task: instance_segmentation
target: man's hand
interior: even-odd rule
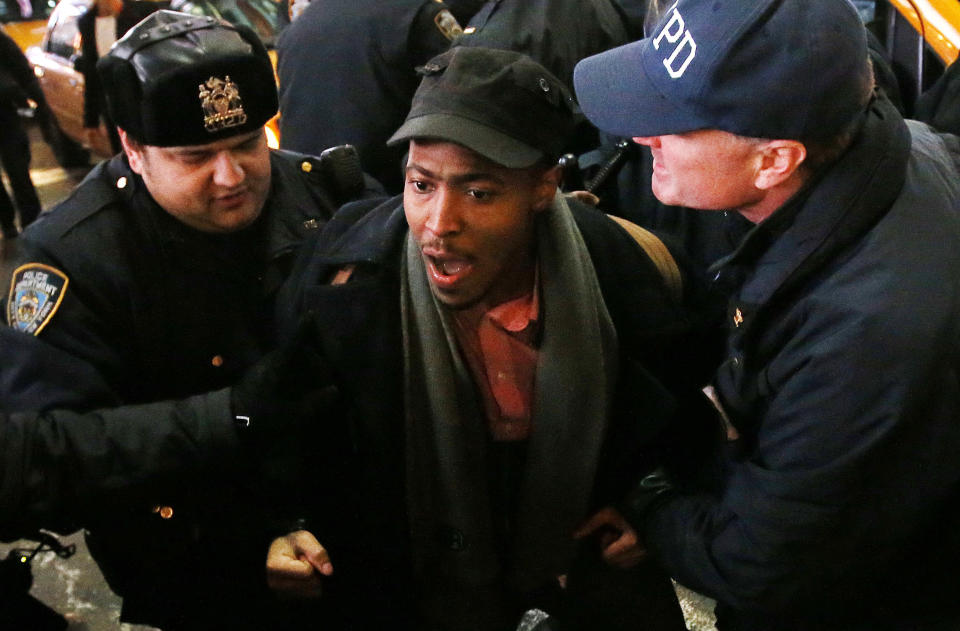
[[[574,539],[581,539],[593,535],[597,536],[600,544],[602,557],[607,564],[622,569],[628,569],[637,565],[647,556],[647,552],[640,542],[637,533],[625,518],[615,509],[611,507],[606,507],[597,512],[576,530],[574,534]]]
[[[595,194],[585,190],[576,190],[564,194],[567,195],[566,196],[580,202],[594,207],[598,206],[600,202],[600,198]]]
[[[333,567],[326,550],[311,533],[305,530],[300,530],[276,539],[270,545],[266,565],[268,586],[280,595],[301,598],[316,598],[322,595],[322,578],[333,574]]]

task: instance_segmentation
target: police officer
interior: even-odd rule
[[[373,0],[326,0],[312,3],[282,32],[278,42],[278,73],[280,85],[281,146],[310,154],[333,144],[350,143],[357,147],[365,169],[393,193],[402,189],[401,148],[386,147],[386,140],[404,119],[418,83],[415,67],[447,49],[453,39],[462,33],[460,25],[482,4],[482,0],[403,0],[386,3]]]
[[[5,315],[13,334],[33,337],[88,364],[103,388],[54,372],[45,369],[46,389],[24,379],[1,379],[6,409],[47,409],[67,405],[80,412],[104,405],[135,404],[212,391],[235,382],[268,348],[273,295],[290,266],[297,245],[329,219],[342,197],[363,195],[365,183],[357,168],[353,178],[328,179],[328,160],[268,150],[262,127],[278,110],[273,70],[264,47],[251,31],[214,20],[161,10],[135,26],[98,64],[112,119],[116,122],[124,153],[98,165],[68,198],[23,234],[23,257],[13,273]],[[268,628],[259,615],[270,615],[269,602],[261,598],[262,547],[250,539],[259,535],[256,515],[237,516],[238,510],[254,508],[229,481],[210,474],[147,502],[124,504],[88,523],[88,544],[112,588],[124,598],[122,620],[168,628]],[[16,372],[28,375],[39,354],[20,352],[5,358]],[[229,415],[228,392],[210,397],[206,406],[212,414]],[[182,414],[178,407],[151,406],[144,415]],[[80,402],[77,391],[89,392]]]
[[[959,294],[960,182],[957,177],[958,138],[904,118],[876,86],[862,21],[851,3],[832,0],[759,0],[752,3],[678,0],[645,39],[582,61],[575,72],[577,95],[586,114],[603,129],[649,147],[654,160],[652,191],[665,204],[737,213],[754,225],[732,252],[712,266],[713,279],[728,293],[727,354],[714,376],[716,401],[729,425],[720,474],[701,486],[672,485],[664,476],[651,476],[624,505],[650,552],[681,583],[716,598],[719,629],[758,630],[959,629],[955,576],[960,555],[960,388],[960,305],[952,298]]]

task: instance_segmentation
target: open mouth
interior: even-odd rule
[[[472,264],[465,258],[445,254],[433,255],[424,252],[424,258],[427,263],[428,271],[432,282],[437,286],[444,289],[452,288],[468,274],[472,268]]]
[[[467,266],[466,262],[462,260],[442,260],[431,257],[431,261],[440,274],[447,276],[453,276],[461,274]]]

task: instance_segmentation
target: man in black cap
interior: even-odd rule
[[[404,194],[383,203],[354,203],[341,208],[290,281],[286,321],[295,322],[304,314],[315,323],[319,352],[336,368],[342,408],[325,422],[329,434],[309,495],[317,498],[309,528],[274,541],[268,561],[268,579],[278,590],[310,595],[322,591],[331,609],[348,612],[350,629],[513,629],[525,609],[539,605],[574,629],[684,629],[668,579],[646,563],[630,571],[603,566],[633,567],[632,529],[614,507],[641,473],[652,465],[670,433],[679,394],[693,392],[707,373],[688,358],[702,347],[680,301],[696,292],[680,285],[680,271],[661,242],[641,231],[650,255],[627,230],[594,209],[558,196],[558,156],[578,114],[568,89],[546,69],[520,53],[459,46],[427,63],[408,117],[389,142],[409,148]],[[595,525],[573,535],[578,526],[593,514]]]
[[[217,390],[235,382],[270,347],[272,302],[300,242],[324,224],[342,200],[363,193],[364,179],[355,163],[354,178],[327,179],[327,160],[267,149],[262,125],[278,110],[273,70],[264,47],[251,31],[213,20],[161,10],[137,25],[98,64],[112,120],[118,125],[124,153],[97,166],[67,199],[23,234],[22,259],[14,270],[4,311],[9,329],[3,330],[4,366],[0,369],[3,409],[39,411],[63,407],[82,412],[101,406],[141,404],[212,391],[199,410],[218,420],[231,419],[230,391]],[[88,544],[112,587],[124,598],[123,620],[168,628],[268,628],[256,610],[268,594],[262,584],[262,554],[254,503],[234,489],[233,468],[115,504],[82,524],[89,529]],[[143,473],[124,464],[129,445],[102,453],[100,434],[43,452],[84,459],[84,471],[114,471],[120,489]],[[195,410],[172,402],[100,413],[108,430],[130,413],[172,426]],[[163,470],[168,447],[182,443],[183,433],[158,431],[142,457]],[[65,353],[76,361],[60,363],[48,360],[52,352]],[[136,441],[133,430],[115,434]],[[250,508],[252,514],[237,518],[237,510]],[[38,450],[54,443],[37,441]]]
[[[646,546],[676,579],[717,599],[720,629],[960,629],[956,598],[956,569],[960,556],[960,363],[960,276],[960,180],[956,172],[957,140],[903,118],[873,86],[863,25],[851,3],[840,0],[678,0],[646,39],[580,62],[574,81],[584,111],[600,128],[651,147],[654,163],[652,191],[665,203],[712,211],[736,211],[755,224],[733,253],[718,262],[712,274],[729,295],[727,357],[714,378],[718,402],[732,426],[718,487],[695,493],[674,488],[666,477],[655,477],[626,504]]]

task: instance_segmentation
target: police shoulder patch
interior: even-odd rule
[[[7,324],[13,328],[37,336],[49,322],[61,304],[69,281],[67,275],[55,268],[41,263],[29,263],[14,269],[7,305]]]

